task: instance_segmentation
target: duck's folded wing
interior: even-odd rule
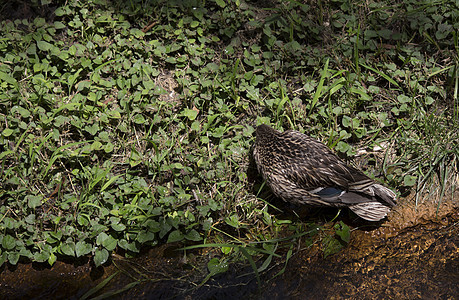
[[[367,187],[374,183],[373,181],[360,171],[352,167],[346,165],[337,158],[328,156],[327,157],[316,158],[312,156],[310,157],[296,158],[284,167],[288,173],[287,176],[293,181],[297,182],[305,188],[330,187],[337,187],[347,191],[354,185],[356,191],[360,189],[360,187]]]

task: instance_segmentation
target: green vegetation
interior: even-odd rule
[[[353,159],[358,152],[358,163],[366,172],[404,195],[414,191],[420,195],[417,201],[440,201],[445,194],[452,194],[457,187],[459,150],[459,101],[458,97],[459,9],[457,1],[352,1],[340,0],[315,2],[215,0],[203,1],[109,1],[101,0],[35,1],[31,8],[43,15],[9,20],[14,1],[8,0],[1,9],[0,59],[0,263],[17,264],[19,260],[54,263],[59,258],[91,256],[97,266],[106,262],[114,250],[130,257],[142,249],[166,242],[183,242],[187,245],[212,243],[224,253],[247,258],[256,272],[264,270],[281,248],[290,256],[295,241],[318,233],[326,256],[338,251],[349,239],[349,227],[341,222],[335,224],[331,235],[300,218],[281,216],[265,196],[261,182],[248,176],[250,151],[255,126],[264,121],[279,129],[297,129],[325,142],[344,158]],[[209,261],[209,272],[214,275],[224,271],[228,257]],[[252,258],[257,253],[268,254],[258,270]]]

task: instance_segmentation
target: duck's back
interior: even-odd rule
[[[344,188],[348,188],[351,183],[366,181],[372,182],[367,176],[360,171],[352,167],[347,165],[332,152],[328,147],[314,139],[297,131],[290,130],[283,133],[277,133],[270,142],[257,144],[256,148],[264,154],[260,160],[261,164],[265,164],[271,173],[285,176],[296,181],[304,187],[313,189],[324,186],[334,186]]]

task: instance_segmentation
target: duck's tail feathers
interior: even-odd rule
[[[373,197],[381,201],[391,207],[396,205],[396,195],[393,191],[386,187],[382,185],[372,182],[373,183],[365,182],[359,183],[355,183],[350,187],[350,191],[357,192]]]
[[[354,200],[354,203],[350,204],[349,208],[355,213],[359,216],[366,220],[373,221],[378,221],[384,218],[390,210],[390,208],[396,205],[396,195],[393,191],[386,187],[376,183],[373,183],[358,191],[362,195],[356,198],[356,193],[348,193],[350,198]],[[361,201],[361,203],[356,203],[356,201],[360,197],[366,198],[366,201]],[[362,196],[367,196],[371,197],[363,197]]]
[[[385,202],[390,206],[395,206],[396,204],[396,195],[393,191],[386,187],[379,184],[374,184],[369,188],[373,189],[375,196],[381,199]]]
[[[360,217],[366,220],[371,221],[379,221],[385,217],[387,216],[387,214],[390,210],[389,206],[384,205],[379,202],[373,201],[375,202],[369,202],[356,204],[349,206],[350,209]]]

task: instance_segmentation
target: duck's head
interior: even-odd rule
[[[257,126],[256,131],[256,139],[257,143],[261,143],[269,141],[275,139],[279,134],[280,133],[276,130],[265,124],[260,124],[262,125]]]

